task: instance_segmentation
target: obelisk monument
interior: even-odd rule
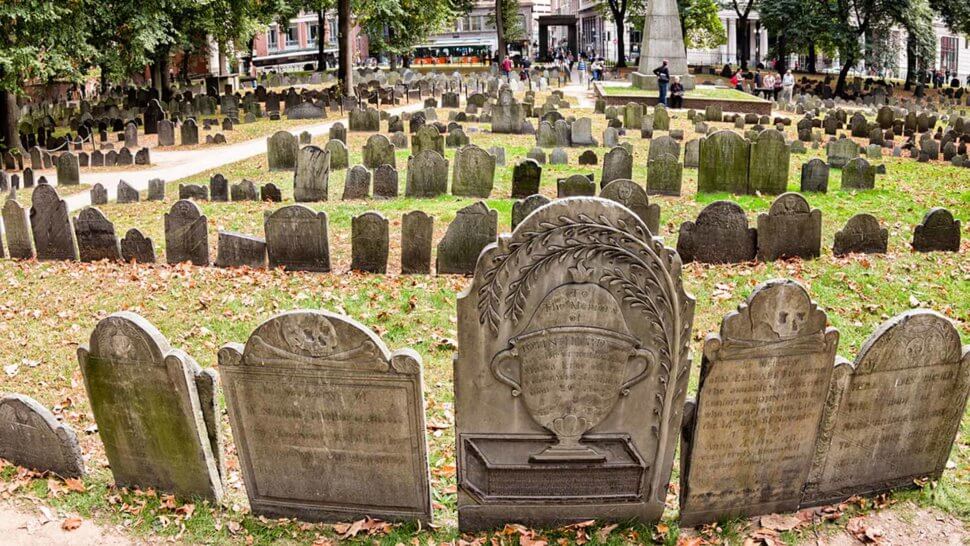
[[[694,79],[688,72],[686,53],[678,8],[677,0],[649,0],[646,12],[638,71],[633,74],[633,87],[645,89],[658,89],[657,78],[653,73],[654,69],[660,66],[665,59],[669,61],[668,69],[671,77],[679,75],[686,91],[694,88]]]

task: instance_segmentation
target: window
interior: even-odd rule
[[[956,71],[958,66],[958,37],[944,36],[941,40],[940,55],[941,53],[940,69],[945,70]]]
[[[268,49],[275,50],[279,48],[279,33],[278,28],[274,26],[269,29],[267,39]]]
[[[298,30],[296,26],[291,25],[286,29],[285,42],[285,46],[288,48],[292,48],[298,46]]]
[[[485,30],[494,29],[494,24],[490,24],[487,20],[487,17],[480,15],[471,15],[469,16],[465,16],[461,21],[461,30],[471,32],[476,32]]]
[[[332,18],[327,21],[328,30],[326,38],[328,43],[335,43],[338,33],[337,24],[337,20],[334,18]]]
[[[319,32],[319,24],[312,24],[308,26],[308,39],[307,46],[315,46],[317,43]]]

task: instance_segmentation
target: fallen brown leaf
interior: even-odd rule
[[[68,518],[63,521],[61,525],[62,529],[69,532],[78,529],[82,524],[82,519],[74,517],[75,518]]]

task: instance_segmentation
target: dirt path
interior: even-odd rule
[[[88,520],[72,519],[72,515],[59,514],[44,506],[14,505],[8,502],[0,502],[0,543],[18,546],[116,546],[142,544],[134,541],[113,530],[106,529]],[[68,531],[64,528],[73,526],[80,521],[76,529]]]
[[[962,522],[948,514],[935,510],[904,505],[898,508],[883,510],[863,517],[851,519],[845,530],[836,535],[822,538],[816,543],[823,546],[855,546],[861,544],[876,544],[882,546],[906,546],[913,545],[958,546],[970,543],[970,533]],[[808,544],[815,543],[809,540]]]

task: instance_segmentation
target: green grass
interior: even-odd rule
[[[453,417],[452,358],[457,335],[455,297],[470,282],[463,277],[400,276],[400,218],[408,210],[422,209],[435,217],[435,241],[439,240],[457,211],[475,201],[448,195],[430,199],[340,201],[344,170],[330,174],[330,201],[310,205],[330,214],[330,246],[335,274],[113,264],[34,263],[0,260],[0,305],[5,319],[0,325],[0,349],[5,365],[20,364],[14,376],[3,376],[2,390],[30,394],[49,407],[60,406],[59,415],[77,431],[91,474],[85,478],[86,492],[51,494],[44,479],[30,480],[14,497],[38,496],[53,507],[127,527],[136,536],[158,539],[174,537],[185,543],[242,544],[251,536],[254,543],[305,543],[336,535],[330,526],[263,520],[248,514],[235,450],[228,451],[229,485],[226,506],[215,507],[196,502],[192,517],[181,517],[157,496],[114,490],[98,434],[87,432],[94,424],[76,360],[76,344],[85,343],[97,321],[116,310],[136,311],[157,326],[175,347],[183,348],[205,367],[215,367],[217,349],[226,342],[243,342],[257,325],[275,313],[298,308],[324,309],[349,315],[379,333],[390,348],[413,347],[424,359],[429,447],[436,529],[395,528],[387,535],[357,538],[359,543],[406,544],[457,540]],[[691,346],[694,357],[690,390],[696,392],[701,342],[761,281],[788,276],[804,284],[841,334],[839,354],[851,360],[878,324],[918,303],[954,319],[965,343],[970,343],[970,244],[965,242],[961,253],[918,254],[908,250],[913,227],[930,207],[946,206],[967,224],[970,194],[965,171],[940,163],[926,164],[886,157],[887,175],[877,177],[877,190],[864,192],[841,191],[839,171],[833,169],[829,193],[805,196],[823,215],[822,256],[816,260],[712,266],[688,263],[683,270],[685,289],[698,299]],[[745,521],[733,521],[699,531],[681,531],[676,523],[677,499],[674,488],[662,525],[620,526],[599,537],[601,526],[541,533],[544,540],[569,543],[616,544],[653,541],[674,545],[679,537],[699,534],[733,544],[743,543]],[[970,523],[970,414],[966,414],[950,459],[956,464],[940,480],[916,490],[893,493],[892,499],[941,510]],[[745,209],[751,224],[770,207],[771,197],[696,193],[696,169],[685,169],[683,196],[651,198],[661,206],[660,236],[675,247],[678,227],[715,199],[733,199]],[[389,276],[350,273],[350,219],[365,210],[378,210],[390,219]],[[164,260],[163,215],[177,198],[176,183],[207,183],[214,170],[180,181],[169,181],[166,201],[102,207],[121,237],[129,227],[139,227],[155,242],[159,259]],[[836,258],[830,253],[834,233],[856,212],[873,212],[890,231],[889,254]],[[499,211],[499,231],[509,231],[511,168],[534,144],[534,136],[492,135],[476,124],[465,124],[472,141],[483,147],[505,146],[508,166],[497,168],[495,187],[488,204]],[[282,205],[262,203],[200,203],[208,218],[213,260],[217,230],[232,230],[262,236],[263,213]],[[274,182],[282,187],[286,204],[292,204],[292,173],[267,173],[265,155],[218,169],[234,184],[245,177],[259,184]],[[602,166],[578,167],[579,149],[569,149],[570,165],[544,166],[541,193],[555,197],[555,178],[592,171],[600,179]],[[644,183],[649,142],[636,135],[622,137],[634,145],[634,180]],[[821,153],[811,149],[808,154],[791,156],[789,190],[797,190],[801,163]],[[351,164],[357,163],[367,134],[350,133]],[[782,536],[788,544],[813,540],[811,531],[803,530]],[[686,117],[676,114],[671,125],[696,138]],[[490,535],[500,542],[514,544],[520,536],[516,530]],[[396,154],[403,195],[407,151]],[[0,469],[2,481],[18,481],[15,469]],[[594,116],[594,136],[606,129],[603,116]],[[820,525],[820,532],[836,532],[838,523]],[[224,428],[231,446],[231,430],[223,414]],[[564,115],[591,115],[578,109]],[[680,474],[675,461],[673,484]]]
[[[688,99],[712,99],[736,101],[751,102],[767,102],[759,97],[734,89],[703,86],[686,92],[684,96]],[[630,86],[611,85],[606,82],[602,87],[603,93],[609,96],[657,96],[657,90],[640,89]]]

